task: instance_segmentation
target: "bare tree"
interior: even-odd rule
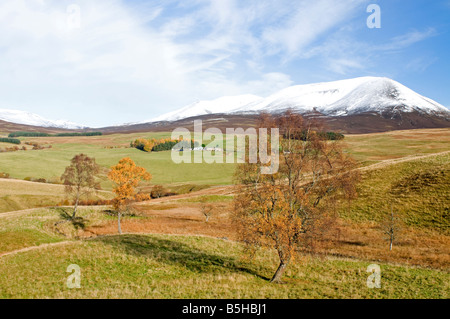
[[[201,207],[201,211],[203,215],[204,215],[206,220],[205,219],[206,224],[208,222],[210,217],[213,215],[214,211],[214,206],[211,204],[205,203],[207,202],[202,202]]]
[[[261,163],[253,164],[249,163],[241,164],[236,171],[236,194],[232,219],[241,241],[252,251],[261,246],[273,248],[277,251],[280,263],[271,281],[280,282],[283,274],[295,254],[308,247],[317,239],[321,238],[328,229],[340,198],[350,199],[357,195],[355,185],[359,177],[355,162],[344,153],[338,141],[328,141],[318,128],[307,122],[299,115],[289,111],[278,117],[265,114],[260,119],[260,128],[278,127],[281,133],[279,171],[271,175],[261,175]]]
[[[161,185],[156,185],[152,188],[151,193],[151,197],[154,198],[159,198],[163,197],[166,192],[167,192],[163,186]]]
[[[76,218],[76,214],[79,203],[81,197],[87,196],[101,187],[95,178],[95,175],[99,173],[100,168],[96,163],[94,158],[91,158],[84,154],[80,154],[73,157],[69,166],[65,170],[61,177],[62,182],[65,186],[65,192],[74,199],[75,203],[74,206],[74,210],[72,215],[72,219]]]
[[[389,250],[392,251],[394,241],[396,241],[401,230],[401,219],[394,213],[393,208],[391,205],[391,210],[390,214],[387,215],[385,219],[382,223],[381,228],[383,233],[386,237],[386,239],[389,243]]]

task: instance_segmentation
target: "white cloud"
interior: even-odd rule
[[[221,96],[249,93],[265,96],[293,84],[292,75],[284,63],[297,59],[304,60],[319,57],[324,61],[323,68],[339,74],[364,68],[366,61],[351,40],[331,36],[351,19],[366,0],[320,0],[314,1],[294,0],[200,0],[133,2],[117,0],[104,1],[76,0],[80,10],[80,28],[71,28],[68,24],[67,6],[75,2],[64,0],[1,0],[0,5],[0,108],[16,108],[38,113],[48,118],[62,117],[88,125],[102,125],[134,121],[142,117],[151,118],[201,99],[213,99]],[[411,34],[395,40],[405,46],[420,40],[421,34]]]
[[[256,45],[256,40],[247,30],[251,21],[257,17],[243,19],[250,9],[238,10],[235,1],[198,1],[199,9],[187,14],[174,17],[170,16],[158,23],[152,23],[163,15],[165,9],[161,5],[145,6],[145,13],[138,8],[126,7],[120,0],[104,1],[77,0],[80,11],[80,28],[73,28],[68,23],[67,7],[72,3],[65,1],[8,0],[0,2],[0,107],[23,109],[41,114],[49,118],[62,117],[90,125],[99,125],[136,119],[143,112],[149,112],[144,116],[150,117],[184,105],[197,98],[205,99],[214,98],[222,95],[248,93],[261,94],[292,83],[287,75],[261,71],[252,75],[258,80],[242,79],[240,72],[236,72],[237,62],[233,55],[239,55],[242,50]],[[212,27],[200,36],[194,36],[199,30],[199,26]],[[258,7],[255,2],[251,7]]]
[[[350,70],[361,69],[359,70],[364,69],[364,65],[357,61],[352,59],[344,59],[346,58],[334,59],[332,58],[328,60],[328,68],[332,71],[339,74],[343,75],[347,74]]]
[[[290,59],[304,53],[304,50],[318,38],[327,31],[334,28],[347,19],[353,14],[355,9],[359,7],[363,1],[353,0],[338,1],[326,0],[318,0],[313,2],[307,1],[300,2],[297,7],[292,7],[292,13],[285,23],[280,26],[272,27],[267,28],[264,32],[263,37],[269,44],[270,53],[277,53],[281,51],[285,52],[287,59]]]

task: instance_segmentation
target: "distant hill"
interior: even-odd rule
[[[69,129],[83,129],[87,127],[69,121],[61,120],[52,120],[46,119],[39,115],[33,113],[17,110],[4,109],[0,109],[0,120],[1,120],[13,123],[42,127],[58,128]]]
[[[294,86],[282,90],[264,99],[253,95],[233,96],[224,97],[210,101],[200,101],[176,111],[171,112],[146,122],[175,121],[189,117],[220,113],[231,114],[248,114],[261,112],[278,113],[288,109],[292,109],[302,114],[316,112],[329,117],[338,117],[370,113],[374,113],[384,116],[388,114],[395,115],[403,113],[415,113],[446,118],[450,118],[450,111],[438,103],[415,92],[401,84],[391,79],[380,77],[362,77],[353,79]]]
[[[421,95],[393,80],[382,77],[361,77],[353,79],[294,86],[282,90],[266,98],[251,95],[227,96],[208,101],[199,101],[179,109],[146,121],[135,123],[94,129],[105,134],[112,133],[124,133],[154,131],[171,131],[179,126],[192,129],[195,118],[203,120],[204,128],[215,127],[219,128],[238,127],[247,128],[255,125],[259,112],[267,112],[275,114],[291,109],[308,117],[320,118],[331,130],[347,133],[366,133],[405,129],[450,127],[450,111],[439,103]],[[28,130],[45,132],[56,129],[73,129],[77,131],[92,131],[91,129],[66,121],[50,121],[32,113],[0,109],[0,131],[9,132],[16,130],[27,130],[28,125],[34,125]]]

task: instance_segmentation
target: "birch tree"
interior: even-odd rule
[[[94,177],[100,172],[100,168],[96,163],[94,158],[91,158],[84,154],[80,154],[73,157],[69,166],[65,170],[61,177],[64,185],[66,194],[73,198],[74,202],[74,208],[72,216],[72,220],[76,217],[77,209],[81,198],[90,194],[100,188],[99,184]]]
[[[323,135],[299,115],[288,111],[280,116],[276,117],[266,114],[262,115],[259,126],[263,128],[278,127],[282,136],[280,143],[280,166],[277,173],[270,175],[260,174],[261,163],[246,163],[239,166],[235,174],[236,188],[232,218],[240,239],[252,251],[260,247],[275,248],[279,258],[279,266],[272,278],[271,282],[280,282],[287,267],[301,249],[307,247],[329,229],[330,222],[340,198],[350,199],[356,196],[355,185],[359,177],[354,160],[343,152],[340,141],[327,141]]]
[[[127,205],[136,198],[136,188],[140,181],[144,180],[148,181],[152,178],[151,174],[146,171],[145,168],[137,166],[133,160],[127,157],[120,160],[118,164],[112,167],[107,177],[114,183],[113,191],[116,195],[113,201],[113,205],[118,215],[118,228],[119,234],[122,234],[121,225],[121,217],[126,208]]]

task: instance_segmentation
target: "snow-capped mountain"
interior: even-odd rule
[[[184,107],[180,109],[160,116],[156,118],[150,120],[145,122],[172,121],[174,121],[190,117],[204,115],[209,114],[224,113],[228,113],[232,112],[236,109],[239,109],[247,105],[258,102],[264,100],[261,97],[249,94],[247,95],[231,96],[227,96],[219,98],[214,100],[208,101],[199,101]]]
[[[160,121],[174,121],[184,118],[195,116],[218,113],[251,113],[264,111],[272,113],[276,113],[290,108],[301,113],[316,111],[329,116],[344,116],[369,112],[379,113],[390,112],[396,113],[401,112],[409,113],[415,111],[428,114],[448,117],[450,113],[448,109],[438,103],[415,92],[401,84],[388,78],[380,77],[361,77],[353,79],[294,86],[282,90],[266,98],[262,98],[252,95],[220,98],[212,101],[203,101],[185,107],[177,111],[171,112],[152,120],[153,122]]]
[[[0,109],[0,120],[18,124],[30,125],[34,126],[47,127],[57,128],[72,129],[83,129],[87,127],[75,123],[63,120],[49,120],[42,117],[36,114],[28,112],[15,110],[5,109]]]
[[[318,111],[324,114],[332,116],[343,116],[367,112],[373,112],[380,113],[388,111],[414,112],[412,111],[424,112],[429,114],[448,113],[448,109],[438,103],[415,92],[401,84],[388,78],[376,77],[361,77],[353,79],[305,85],[292,86],[270,96],[262,101],[247,105],[235,111],[245,112],[258,111],[276,112],[284,109],[291,108],[303,113],[314,111]]]

